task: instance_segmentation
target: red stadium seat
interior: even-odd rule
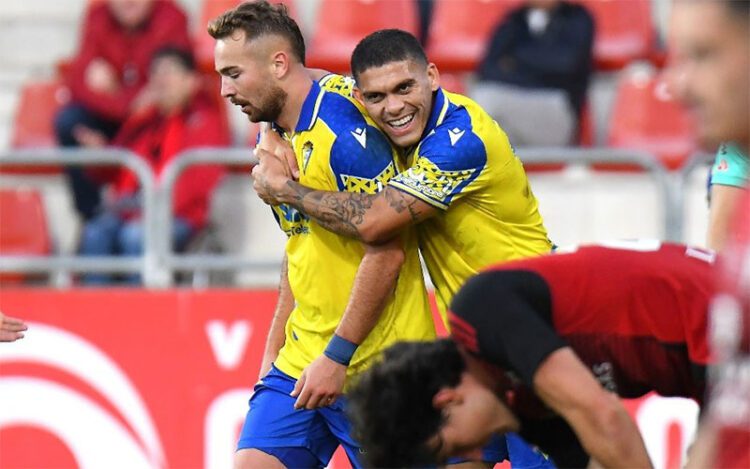
[[[214,39],[208,34],[206,29],[209,22],[226,11],[234,8],[246,0],[203,0],[200,15],[200,19],[195,32],[195,52],[197,64],[204,71],[214,71]],[[297,19],[296,9],[293,0],[269,0],[273,3],[282,3],[286,5],[292,17]]]
[[[310,67],[345,73],[349,71],[351,54],[359,41],[365,36],[377,30],[387,28],[398,28],[416,35],[418,30],[418,18],[415,0],[322,0],[318,10],[316,31],[310,43],[307,63]]]
[[[450,92],[465,95],[466,93],[466,79],[463,74],[455,73],[444,73],[440,70],[440,84],[443,89]]]
[[[435,63],[441,71],[475,71],[483,57],[491,36],[497,25],[510,10],[522,4],[522,0],[436,0],[427,43],[427,54],[430,60]]]
[[[631,148],[646,151],[655,154],[668,169],[678,169],[698,147],[695,138],[694,125],[687,111],[670,95],[665,83],[661,76],[649,70],[638,69],[624,73],[619,83],[611,117],[608,141],[609,146],[621,148]]]
[[[30,255],[45,256],[51,254],[51,242],[49,237],[43,202],[40,194],[37,190],[17,189],[13,190],[5,189],[0,189],[0,255]],[[4,283],[18,283],[26,277],[21,274],[0,274],[0,281]]]
[[[596,68],[604,70],[612,70],[622,68],[633,60],[648,59],[654,52],[656,35],[652,19],[651,0],[579,0],[577,1],[587,7],[594,17],[596,26],[595,35],[594,53]]]
[[[69,91],[60,81],[37,81],[24,84],[21,93],[14,120],[11,147],[19,148],[55,147],[57,144],[53,124],[54,118],[59,109],[69,100]]]

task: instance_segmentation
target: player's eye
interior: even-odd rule
[[[412,86],[411,84],[403,84],[399,86],[398,91],[398,92],[402,94],[406,94],[411,91]]]
[[[382,100],[384,95],[380,94],[366,94],[365,96],[365,100],[370,103],[376,103]]]

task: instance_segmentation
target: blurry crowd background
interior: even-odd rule
[[[347,74],[350,52],[359,39],[375,29],[394,27],[411,31],[423,41],[430,59],[438,65],[444,89],[475,97],[499,122],[517,148],[526,146],[634,148],[652,153],[669,169],[678,169],[696,149],[690,121],[659,78],[666,59],[664,49],[670,0],[456,0],[284,0],[307,38],[307,65]],[[239,3],[235,0],[157,0],[148,8],[143,0],[30,0],[5,2],[0,11],[0,149],[123,146],[146,158],[156,173],[184,149],[203,146],[252,147],[258,129],[220,99],[218,78],[213,69],[213,41],[204,30],[208,20]],[[138,254],[142,249],[142,233],[137,214],[139,203],[137,183],[128,172],[59,168],[3,169],[2,186],[41,185],[47,212],[38,223],[49,221],[49,239],[39,241],[41,250],[89,255]],[[240,218],[232,215],[240,185],[247,185],[246,178],[231,182],[222,168],[206,167],[189,171],[179,183],[175,194],[173,242],[177,248],[189,248],[217,215],[233,221],[235,226],[217,244],[249,245]],[[258,250],[283,244],[283,238],[253,238]],[[80,279],[88,283],[105,283],[111,279],[96,274]],[[34,192],[27,199],[29,209],[14,207],[28,215],[34,212]],[[13,213],[7,204],[0,222],[8,225]],[[223,209],[211,201],[212,194],[224,199]],[[138,283],[137,276],[125,280]]]

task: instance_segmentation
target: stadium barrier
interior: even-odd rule
[[[0,153],[0,166],[21,165],[27,166],[56,164],[97,166],[112,165],[123,165],[133,170],[143,186],[144,219],[146,234],[144,254],[141,258],[124,258],[120,256],[90,257],[53,255],[49,257],[17,256],[0,255],[0,272],[46,273],[97,271],[112,272],[141,272],[147,288],[165,288],[172,285],[174,272],[233,271],[245,269],[260,271],[278,270],[278,263],[226,254],[181,254],[173,252],[169,235],[172,224],[171,209],[175,184],[180,174],[188,167],[203,164],[217,164],[233,166],[246,166],[253,163],[254,156],[246,149],[228,148],[207,148],[198,150],[189,150],[166,166],[158,184],[150,168],[138,156],[123,150],[19,150]],[[687,178],[708,158],[704,155],[698,155],[680,172],[668,172],[651,154],[632,150],[601,148],[518,148],[517,153],[525,164],[570,166],[623,165],[637,166],[651,179],[659,196],[659,216],[663,238],[674,241],[683,240],[685,190]]]
[[[65,165],[98,166],[123,166],[131,170],[136,176],[141,186],[143,198],[144,254],[139,258],[128,258],[120,256],[97,256],[93,257],[55,255],[46,257],[15,255],[0,255],[0,272],[45,273],[66,275],[71,272],[140,272],[146,285],[155,285],[164,276],[157,258],[158,249],[156,246],[158,238],[162,235],[155,217],[156,189],[155,177],[151,169],[143,159],[131,152],[120,149],[46,149],[42,150],[13,150],[0,153],[0,166],[22,165],[26,167],[33,166]],[[5,223],[12,222],[5,219]]]

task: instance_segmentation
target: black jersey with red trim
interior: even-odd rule
[[[536,401],[529,395],[535,371],[548,355],[560,348],[570,346],[605,388],[624,397],[637,397],[653,391],[665,396],[692,397],[701,403],[705,387],[705,366],[710,360],[706,337],[708,304],[714,290],[713,271],[713,253],[688,246],[649,241],[611,243],[607,245],[579,247],[570,252],[511,262],[493,267],[474,277],[458,293],[451,306],[452,337],[469,352],[488,364],[494,365],[506,375],[518,378],[514,387],[517,402]]]

